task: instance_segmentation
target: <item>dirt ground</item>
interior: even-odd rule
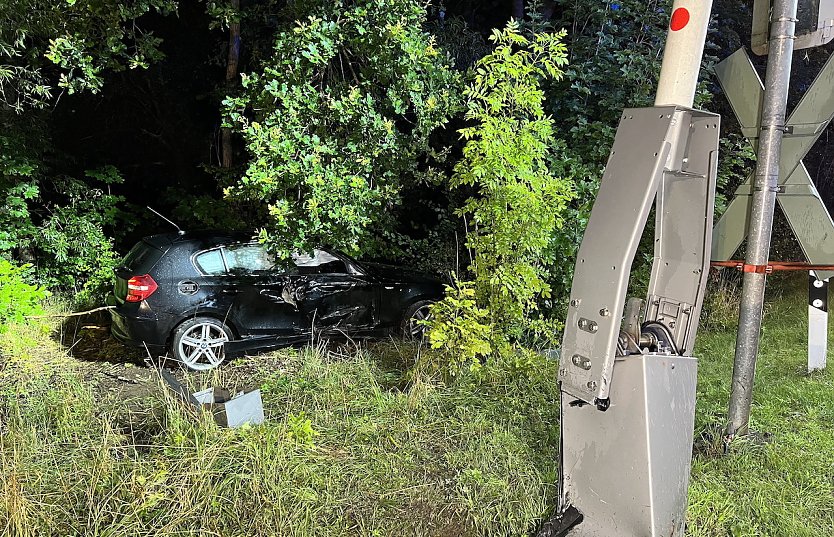
[[[152,356],[144,349],[124,345],[111,336],[109,319],[105,316],[90,316],[86,318],[69,318],[62,326],[56,337],[60,342],[77,361],[85,381],[91,385],[97,398],[113,402],[120,401],[129,407],[143,407],[142,401],[159,393],[164,389],[157,367],[165,367],[178,380],[195,392],[212,386],[225,388],[233,393],[255,389],[259,381],[267,375],[282,371],[286,367],[280,357],[274,353],[267,355],[235,359],[216,370],[208,372],[192,372],[182,368],[168,356]]]

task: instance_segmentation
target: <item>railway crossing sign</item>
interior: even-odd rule
[[[802,160],[834,117],[834,55],[832,55],[789,117],[781,155],[777,199],[808,261],[813,264],[834,264],[834,224]],[[745,49],[740,49],[715,66],[715,72],[741,126],[742,132],[756,148],[760,127],[760,113],[764,87]],[[728,261],[748,234],[747,222],[752,194],[752,174],[736,191],[735,196],[714,228],[712,244],[712,259],[716,261]],[[822,280],[833,275],[829,272],[817,274]]]

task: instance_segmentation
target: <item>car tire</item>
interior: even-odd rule
[[[421,340],[425,335],[426,327],[417,321],[431,319],[430,306],[435,302],[431,300],[420,300],[409,305],[406,309],[404,313],[400,328],[403,335],[406,339]]]
[[[223,343],[232,339],[233,334],[230,328],[219,320],[211,317],[194,317],[186,320],[175,329],[172,336],[171,345],[174,358],[187,368],[196,371],[204,371],[216,368],[222,364],[225,358]]]

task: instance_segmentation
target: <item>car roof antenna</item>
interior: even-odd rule
[[[180,228],[177,224],[149,206],[146,206],[147,209],[156,215],[160,218],[169,223],[176,228],[178,235],[184,235],[185,231]]]

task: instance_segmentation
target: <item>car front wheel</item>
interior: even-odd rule
[[[422,339],[426,332],[427,327],[419,321],[427,321],[431,320],[431,305],[435,302],[430,300],[424,300],[413,303],[406,309],[404,314],[401,328],[404,336],[411,339]]]
[[[214,318],[206,317],[196,317],[187,320],[178,326],[172,337],[172,350],[175,358],[190,370],[203,371],[218,367],[225,359],[223,344],[232,338],[232,332],[224,323]]]

